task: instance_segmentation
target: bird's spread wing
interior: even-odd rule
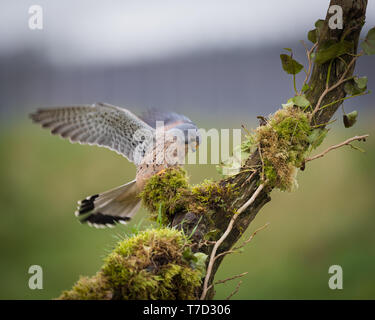
[[[103,103],[97,103],[92,105],[87,105],[63,107],[46,109],[41,109],[30,115],[34,122],[40,123],[44,127],[50,129],[52,133],[68,139],[72,142],[78,142],[83,144],[96,145],[108,148],[124,156],[131,161],[135,161],[135,150],[143,141],[142,135],[146,135],[153,136],[154,132],[153,128],[126,109]]]
[[[187,117],[183,115],[173,112],[168,112],[155,109],[152,109],[145,112],[140,115],[140,118],[149,125],[154,128],[156,128],[156,122],[159,121],[163,121],[165,126],[166,130],[168,130],[180,124],[186,123],[193,124],[193,122]]]

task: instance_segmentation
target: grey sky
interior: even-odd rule
[[[324,17],[329,0],[286,0],[262,1],[240,0],[110,0],[103,1],[75,0],[35,0],[31,1],[21,0],[2,0],[0,15],[0,52],[8,52],[17,49],[38,48],[46,54],[53,62],[61,64],[104,63],[123,63],[149,60],[199,50],[219,50],[237,46],[256,47],[274,42],[285,42],[299,38],[304,38],[307,30],[311,29],[315,20]],[[42,5],[44,12],[44,31],[32,31],[28,29],[28,7],[33,4]],[[375,17],[375,1],[369,1],[367,19],[370,24],[374,25]]]

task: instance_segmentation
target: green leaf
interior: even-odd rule
[[[315,27],[319,30],[321,30],[324,26],[325,22],[326,21],[322,19],[318,19],[315,23]]]
[[[318,38],[317,33],[317,29],[312,29],[314,30],[310,30],[308,33],[308,40],[312,42],[312,43],[316,43]]]
[[[302,92],[305,92],[310,89],[309,85],[307,83],[305,84],[304,84],[302,88]]]
[[[208,256],[205,254],[201,252],[198,252],[194,254],[195,261],[194,259],[193,267],[201,272],[203,278],[206,274],[206,261]]]
[[[362,49],[363,49],[366,55],[374,55],[375,53],[375,27],[371,29],[370,29],[365,39],[361,44]]]
[[[316,31],[317,41],[322,33],[323,29],[325,25],[325,20],[321,19],[320,19],[315,22]]]
[[[317,53],[316,52],[316,57],[315,62],[319,64],[323,64],[344,54],[350,53],[352,51],[353,47],[353,43],[345,40],[344,41],[336,42],[337,43],[332,43],[332,41],[328,41],[324,44],[321,47]]]
[[[282,104],[282,107],[285,109],[291,107],[295,106],[294,105],[294,102],[290,100],[293,98],[290,98],[286,104]]]
[[[365,76],[360,78],[359,77],[355,77],[351,80],[347,81],[344,86],[344,88],[345,92],[349,95],[356,95],[366,91],[367,87],[367,77]]]
[[[283,48],[283,49],[292,53],[292,49],[290,48]]]
[[[347,81],[344,86],[344,89],[347,95],[354,95],[355,93],[356,88],[355,87],[354,83],[351,81]]]
[[[349,128],[353,126],[356,122],[357,121],[358,113],[357,111],[354,111],[348,114],[344,114],[343,119],[344,124],[345,128]]]
[[[365,89],[367,88],[367,84],[368,80],[367,76],[366,76],[359,78],[360,77],[355,77],[354,80],[357,85],[359,89]]]
[[[325,129],[318,128],[320,129],[314,129],[310,135],[309,134],[308,140],[312,147],[314,149],[321,145],[321,144],[325,138],[328,132],[328,129],[323,128]]]
[[[295,106],[296,105],[300,107],[304,107],[304,108],[309,106],[310,104],[309,100],[303,95],[301,96],[298,95],[288,100],[288,102],[292,102]]]
[[[190,247],[188,247],[183,251],[182,255],[184,260],[188,262],[196,262],[197,260],[196,256],[192,252]]]
[[[291,56],[285,54],[281,54],[280,57],[284,71],[288,73],[289,74],[297,74],[303,69],[303,65],[302,65],[291,57]]]

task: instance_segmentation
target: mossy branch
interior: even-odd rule
[[[117,248],[108,256],[102,269],[92,278],[81,278],[71,291],[64,292],[60,299],[211,299],[214,295],[213,281],[215,274],[223,259],[243,234],[262,207],[271,200],[270,195],[273,188],[285,190],[292,189],[295,181],[294,176],[299,167],[303,167],[309,151],[321,143],[327,133],[324,129],[345,97],[344,82],[352,77],[358,55],[356,55],[360,32],[365,19],[367,0],[331,0],[330,5],[340,5],[343,10],[344,29],[331,30],[328,26],[329,17],[328,12],[316,43],[311,49],[306,48],[309,65],[304,84],[309,89],[303,89],[309,105],[303,108],[290,105],[278,111],[269,119],[264,120],[251,137],[248,150],[252,152],[243,164],[239,173],[216,182],[207,181],[197,186],[188,185],[185,171],[179,168],[173,168],[151,178],[142,194],[143,203],[150,210],[152,218],[164,226],[154,230],[147,230],[120,242]],[[313,63],[311,56],[314,50],[318,51],[326,42],[337,43],[344,38],[353,44],[352,51],[324,63]],[[302,97],[301,89],[297,96]]]

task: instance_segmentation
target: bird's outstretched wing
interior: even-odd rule
[[[153,137],[155,130],[150,126],[128,110],[115,106],[104,103],[98,103],[91,105],[87,105],[63,107],[44,109],[40,109],[29,116],[34,122],[39,123],[45,128],[49,128],[52,134],[57,134],[64,138],[68,139],[72,142],[78,142],[82,144],[96,145],[108,148],[124,156],[129,160],[133,162],[137,161],[134,151],[141,144],[144,150],[141,158],[147,150],[142,135],[145,136]]]

